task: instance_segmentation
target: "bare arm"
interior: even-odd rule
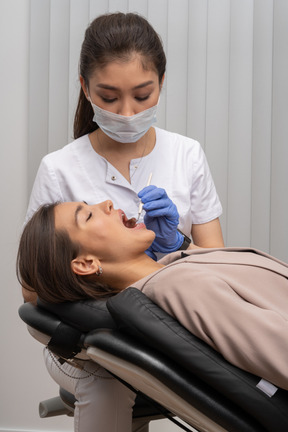
[[[224,242],[220,222],[218,218],[204,224],[194,224],[192,227],[191,233],[194,244],[191,244],[188,249],[194,249],[195,247],[208,248],[213,248],[224,247]]]

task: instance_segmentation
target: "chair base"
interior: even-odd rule
[[[69,406],[64,402],[60,396],[52,398],[46,400],[39,403],[39,414],[40,418],[47,418],[62,415],[73,416],[74,414],[74,409]]]
[[[40,418],[47,418],[62,415],[66,415],[70,417],[74,417],[74,407],[75,399],[73,395],[65,390],[60,388],[59,396],[42,401],[39,404],[39,414]],[[149,425],[151,421],[159,420],[165,418],[165,416],[161,414],[153,414],[157,410],[152,408],[152,409],[144,403],[144,406],[139,400],[136,408],[133,412],[134,416],[132,422],[132,432],[149,432]]]

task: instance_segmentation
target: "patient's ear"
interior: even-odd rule
[[[71,267],[74,273],[79,275],[82,276],[93,274],[95,274],[98,270],[100,263],[93,256],[81,257],[83,256],[78,256],[78,257],[71,261]]]

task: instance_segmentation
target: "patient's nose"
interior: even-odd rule
[[[111,200],[108,200],[103,203],[104,205],[104,211],[108,214],[110,214],[113,209],[113,204]]]

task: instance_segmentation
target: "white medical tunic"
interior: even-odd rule
[[[205,155],[199,143],[192,139],[156,128],[156,143],[154,149],[146,157],[131,160],[130,169],[131,184],[121,175],[119,171],[93,149],[88,135],[79,138],[59,150],[46,155],[41,161],[31,194],[26,220],[30,218],[40,205],[57,201],[85,201],[89,204],[95,204],[111,198],[115,208],[121,208],[129,218],[137,216],[140,200],[136,194],[147,185],[148,176],[152,173],[152,179],[151,184],[165,189],[168,195],[177,206],[180,217],[179,228],[189,236],[192,224],[199,224],[206,223],[220,216],[222,209],[208,165]]]

